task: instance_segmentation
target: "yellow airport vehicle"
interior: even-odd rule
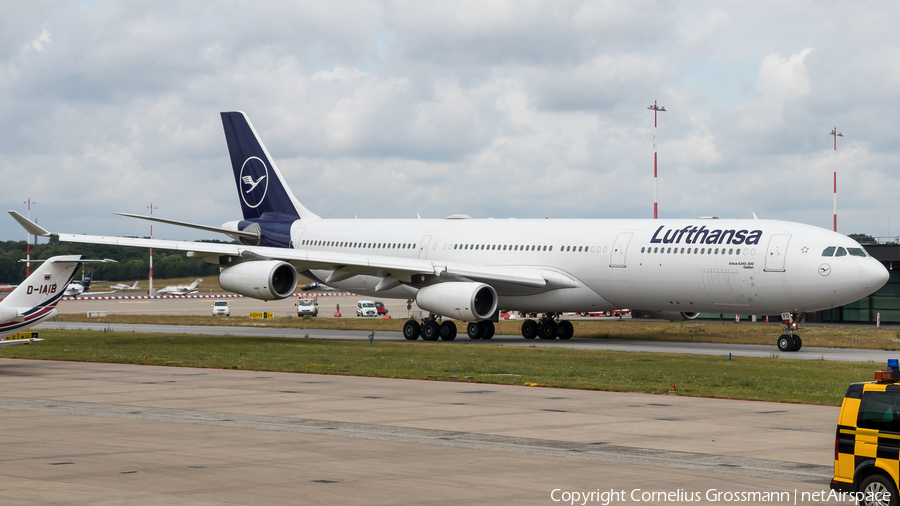
[[[897,506],[900,502],[898,495],[898,478],[900,474],[900,370],[897,359],[890,359],[888,363],[888,369],[875,372],[875,381],[850,384],[843,400],[837,426],[834,450],[834,477],[831,482],[832,490],[852,495],[862,506]]]

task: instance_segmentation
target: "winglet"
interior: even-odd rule
[[[45,237],[49,237],[56,236],[56,234],[51,234],[50,232],[29,220],[16,211],[10,210],[9,213],[29,234]]]

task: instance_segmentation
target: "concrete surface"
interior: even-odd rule
[[[702,500],[683,504],[726,504],[725,499],[707,501],[707,490],[796,493],[827,491],[838,408],[769,403],[460,383],[241,371],[0,359],[0,494],[3,504],[464,504],[558,504],[561,492],[624,490],[627,497],[610,504],[660,503],[641,499],[641,492],[699,492]]]

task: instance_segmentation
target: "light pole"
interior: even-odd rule
[[[27,253],[26,258],[26,279],[30,274],[30,249],[31,235],[26,231],[26,249]],[[30,222],[30,209],[32,204],[37,204],[34,202],[29,198],[25,201],[23,203],[27,204],[27,217]]]
[[[834,231],[837,232],[837,215],[836,198],[837,190],[836,167],[836,140],[838,136],[844,137],[841,133],[837,132],[836,127],[828,134],[833,136],[834,140],[834,148],[833,146],[834,154],[833,192],[834,194],[834,206],[833,223]]]
[[[155,293],[153,287],[153,265],[152,246],[149,251],[150,252],[149,263],[149,284],[148,295],[152,296],[156,294]],[[152,203],[148,207],[150,211],[150,215],[152,218],[152,213],[155,208]],[[150,239],[152,240],[153,227],[151,221],[150,228]]]
[[[654,203],[653,214],[654,219],[658,219],[658,187],[657,144],[657,139],[658,125],[657,118],[658,112],[664,112],[667,110],[662,106],[657,106],[657,102],[655,100],[653,105],[647,108],[654,111],[654,139],[653,143],[654,155]]]

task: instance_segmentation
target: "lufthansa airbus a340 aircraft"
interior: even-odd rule
[[[125,215],[165,223],[223,233],[239,241],[239,245],[64,234],[52,234],[13,211],[9,212],[32,234],[58,237],[60,241],[180,250],[220,267],[219,283],[227,290],[262,300],[284,299],[295,291],[299,272],[328,286],[369,296],[411,299],[430,314],[420,322],[408,320],[403,327],[406,339],[453,340],[457,327],[443,317],[469,322],[466,332],[471,339],[491,339],[500,309],[543,314],[539,321],[524,320],[521,331],[525,338],[568,339],[573,336],[573,324],[559,317],[566,312],[591,312],[628,308],[672,320],[693,319],[701,312],[767,315],[815,311],[844,305],[875,292],[888,281],[888,271],[853,239],[831,231],[798,223],[764,220],[695,219],[691,220],[510,220],[474,219],[460,215],[434,220],[367,220],[323,219],[304,207],[291,192],[249,120],[243,112],[221,113],[243,219],[213,227],[147,216]],[[789,329],[777,339],[782,351],[799,350],[802,341]]]

